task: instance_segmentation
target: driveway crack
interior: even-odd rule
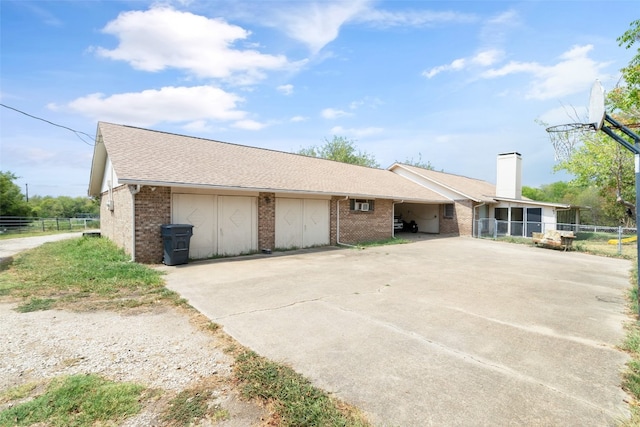
[[[262,308],[251,310],[237,312],[214,318],[215,321],[221,320],[234,317],[250,314],[265,312],[274,311],[295,306],[298,305],[307,303],[320,301],[335,296],[333,295],[325,296],[314,298],[304,300],[294,301],[290,303],[272,307]]]

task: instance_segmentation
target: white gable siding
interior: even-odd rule
[[[116,174],[109,157],[107,157],[106,162],[103,178],[102,180],[100,193],[108,192],[110,188],[112,189],[120,185]],[[111,184],[111,186],[108,185]]]
[[[461,199],[461,195],[445,187],[438,185],[432,181],[428,180],[402,168],[397,168],[392,171],[396,174],[399,175],[432,191],[452,201],[454,200]]]

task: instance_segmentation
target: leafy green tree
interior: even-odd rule
[[[0,216],[13,216],[26,217],[32,214],[30,206],[26,202],[25,197],[22,193],[20,187],[14,182],[17,178],[16,175],[9,171],[4,172],[0,171]]]
[[[88,214],[96,216],[99,212],[99,205],[94,199],[86,197],[79,197],[73,198],[66,196],[60,196],[55,198],[50,196],[32,196],[29,202],[33,210],[35,216],[42,218],[70,218],[83,216]]]
[[[357,149],[355,142],[344,137],[334,136],[332,140],[325,139],[325,144],[321,146],[315,146],[300,149],[297,154],[321,158],[352,164],[377,168],[379,165],[373,155]]]
[[[623,79],[626,85],[618,87],[613,91],[615,96],[616,104],[620,106],[623,111],[628,111],[637,118],[640,114],[640,20],[636,20],[630,24],[630,28],[621,36],[617,40],[620,46],[630,49],[638,42],[636,53],[628,65],[621,70]]]

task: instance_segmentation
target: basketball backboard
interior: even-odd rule
[[[589,123],[593,125],[596,130],[600,130],[604,122],[605,116],[605,101],[604,90],[598,79],[593,84],[591,91],[589,105]]]

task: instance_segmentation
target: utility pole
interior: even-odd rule
[[[28,185],[28,183],[25,183],[26,193],[26,201],[28,204],[29,200]]]

